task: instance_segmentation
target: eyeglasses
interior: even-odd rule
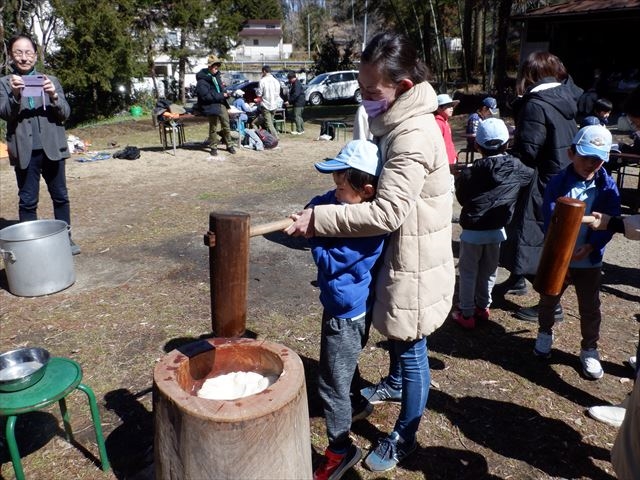
[[[28,51],[14,50],[16,51],[12,51],[12,56],[17,58],[20,57],[28,58],[32,58],[36,55],[34,51]]]

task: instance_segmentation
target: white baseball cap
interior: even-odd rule
[[[580,129],[575,136],[572,143],[575,147],[576,152],[582,156],[593,156],[597,157],[605,162],[609,161],[609,153],[611,149],[612,141],[612,135],[606,127],[599,125],[589,125]]]
[[[335,171],[345,170],[349,168],[353,168],[370,174],[375,176],[379,176],[382,168],[382,163],[378,148],[372,141],[360,140],[350,140],[334,159],[326,159],[322,162],[315,163],[315,168],[322,173],[331,173]]]
[[[454,100],[447,94],[438,94],[437,97],[438,107],[453,107],[457,106],[460,102],[459,100]]]
[[[507,126],[501,119],[490,117],[480,122],[476,132],[476,143],[481,147],[488,150],[496,150],[509,141],[509,132]]]

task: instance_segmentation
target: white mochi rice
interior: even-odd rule
[[[214,400],[233,400],[242,398],[262,392],[277,380],[278,376],[264,376],[258,373],[252,372],[245,372],[239,371],[217,376],[206,380],[196,395],[202,398]]]

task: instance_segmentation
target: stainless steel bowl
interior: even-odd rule
[[[50,357],[49,352],[42,348],[33,347],[14,350],[0,354],[0,392],[12,392],[25,389],[37,383],[43,376],[46,370],[46,366]]]

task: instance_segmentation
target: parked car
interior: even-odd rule
[[[361,94],[358,82],[358,71],[352,70],[350,71],[342,71],[323,73],[318,75],[308,82],[305,88],[305,98],[306,102],[312,105],[320,105],[327,102],[352,100],[356,103],[361,103]]]
[[[281,70],[271,74],[281,83],[281,87],[289,89],[288,88],[289,83],[288,80],[287,76],[289,72],[289,71],[285,70]]]
[[[238,72],[222,72],[222,78],[224,83],[228,89],[234,87],[235,85],[249,81],[248,77],[244,73]]]
[[[256,91],[258,87],[259,81],[250,81],[248,80],[243,82],[232,85],[227,85],[225,89],[230,95],[235,91],[239,89],[244,91],[244,97],[245,101],[250,102],[255,102],[255,98],[257,97]]]
[[[257,94],[257,90],[259,86],[259,81],[248,81],[246,82],[240,83],[231,87],[227,87],[226,90],[230,95],[235,91],[239,89],[244,91],[244,98],[246,102],[251,103],[256,101]],[[286,101],[288,97],[288,88],[281,88],[280,96],[282,97],[283,101]]]

